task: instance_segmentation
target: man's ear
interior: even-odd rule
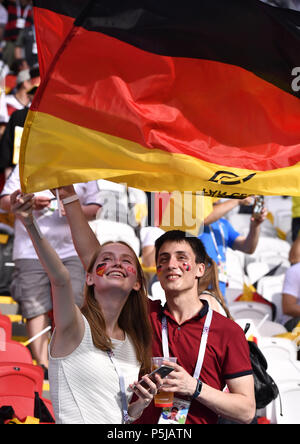
[[[197,264],[197,271],[196,276],[197,278],[201,278],[204,275],[205,271],[205,265],[204,263],[201,263]]]

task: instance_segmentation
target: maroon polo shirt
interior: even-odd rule
[[[223,390],[226,384],[225,380],[252,374],[252,368],[249,353],[249,348],[243,331],[239,325],[233,321],[214,311],[208,337],[207,346],[200,378],[206,384],[218,390]],[[177,357],[177,363],[185,369],[189,374],[193,375],[196,367],[203,328],[208,308],[208,301],[202,300],[204,305],[200,312],[192,318],[179,325],[168,310],[167,305],[162,309],[159,301],[150,301],[150,317],[154,334],[152,356],[163,356],[162,345],[162,315],[166,315],[168,323],[169,346],[170,356]],[[192,400],[186,424],[217,424],[217,415],[198,401]],[[162,408],[155,408],[153,401],[136,423],[157,424]]]

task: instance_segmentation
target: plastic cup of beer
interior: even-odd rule
[[[155,407],[169,407],[173,406],[174,397],[174,393],[172,392],[168,392],[158,391],[157,395],[154,396],[154,399]],[[163,361],[167,361],[176,363],[178,358],[174,357],[152,357],[152,371],[162,366]]]

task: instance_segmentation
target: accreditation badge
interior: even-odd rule
[[[162,409],[162,412],[159,419],[158,424],[185,424],[191,403],[190,401],[185,400],[178,398],[174,398],[173,406],[171,407],[166,407]]]
[[[16,28],[20,29],[24,29],[25,28],[26,20],[23,18],[18,18],[16,22]]]
[[[33,42],[32,49],[32,54],[38,54],[38,50],[37,43],[35,42]]]
[[[217,263],[218,271],[218,277],[220,282],[227,283],[228,279],[228,277],[226,263],[225,261],[221,261]]]

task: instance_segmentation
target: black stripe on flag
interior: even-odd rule
[[[164,56],[203,59],[239,66],[255,74],[261,78],[292,94],[300,97],[300,92],[292,91],[292,70],[300,64],[300,12],[271,6],[258,0],[185,0],[164,0],[159,1],[143,0],[93,0],[85,10],[85,17],[74,23],[90,31],[100,32],[123,41],[143,50]]]

